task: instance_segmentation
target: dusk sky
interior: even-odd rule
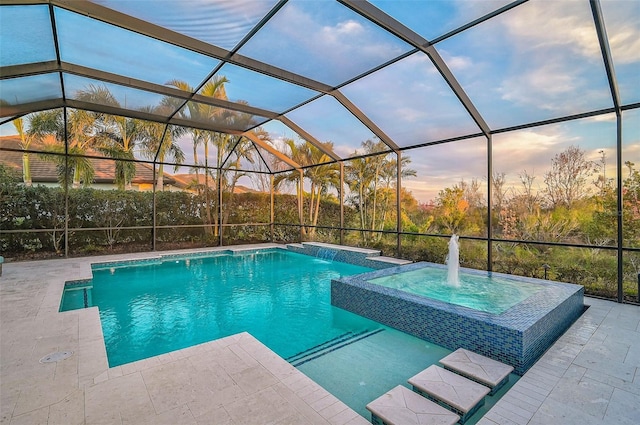
[[[435,47],[492,130],[613,107],[589,2],[531,0],[497,17],[437,43]],[[408,51],[413,48],[335,1],[289,1],[237,52],[334,87]],[[419,52],[341,88],[341,92],[401,147],[481,132],[427,56]],[[176,78],[197,87],[221,61],[55,7],[55,13],[61,60],[162,85]],[[614,172],[616,117],[612,114],[494,135],[494,171],[507,173],[517,184],[517,174],[526,169],[542,176],[555,155],[572,145],[580,146],[591,160],[598,160],[603,149]],[[277,2],[273,1],[136,1],[97,0],[101,4],[228,50],[234,48]],[[442,188],[463,179],[486,178],[486,140],[471,140],[406,152],[419,176],[404,183],[422,203],[432,199]],[[430,41],[509,2],[504,0],[444,1],[373,0],[374,5]],[[602,7],[623,105],[640,101],[640,1],[602,0]],[[47,6],[2,7],[1,23],[12,28],[1,42],[3,66],[56,60]],[[337,154],[347,158],[374,134],[331,96],[324,96],[285,115],[320,141],[332,141]],[[315,91],[226,63],[217,74],[228,77],[227,98],[281,113],[318,95]],[[57,73],[1,81],[1,97],[15,103],[58,98],[62,95]],[[66,96],[73,99],[74,93],[90,84],[107,86],[123,106],[137,108],[158,103],[162,96],[78,76],[64,75]],[[640,164],[640,131],[637,112],[625,113],[625,158]],[[274,140],[296,136],[294,131],[275,121],[263,125]],[[188,160],[193,158],[190,139],[181,141]],[[16,133],[10,122],[0,128],[1,135]]]

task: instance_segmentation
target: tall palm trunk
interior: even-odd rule
[[[303,181],[301,176],[297,181],[298,195],[298,212],[301,229],[301,233],[306,236],[306,230],[304,227],[304,215],[303,210],[304,202]]]
[[[366,243],[366,232],[364,231],[366,227],[366,213],[365,209],[364,190],[364,183],[365,182],[361,181],[358,187],[359,191],[359,206],[360,216],[361,234],[363,243]]]
[[[81,179],[80,167],[77,166],[77,163],[74,169],[72,188],[76,189],[80,188],[80,177]]]
[[[23,167],[23,181],[25,186],[30,187],[32,186],[32,180],[30,166],[30,162],[29,153],[23,153],[22,159]]]
[[[319,213],[321,189],[323,188],[319,187],[318,188],[318,193],[316,199],[315,211],[313,219],[313,226],[315,226],[311,229],[315,232],[316,228],[315,227],[317,224]]]
[[[205,210],[207,226],[205,228],[206,234],[213,234],[217,237],[217,230],[211,228],[210,226],[212,222],[211,208],[210,201],[210,193],[208,179],[209,175],[208,164],[208,150],[209,144],[207,139],[205,137],[204,143],[205,165],[205,183],[204,187],[205,201]],[[196,176],[199,185],[198,169],[196,167]],[[194,155],[196,155],[195,150],[195,143],[194,146]]]
[[[309,213],[308,216],[308,223],[313,224],[314,220],[314,215],[315,195],[316,184],[312,181],[310,191]],[[313,235],[315,232],[315,228],[311,227],[310,228],[306,230],[309,235]]]
[[[222,169],[221,171],[223,157],[222,156],[223,152],[218,146],[216,160],[217,164],[216,169],[216,184],[217,188],[216,193],[217,194],[215,203],[216,209],[214,217],[215,226],[214,229],[214,236],[218,236],[222,232],[221,223],[219,212],[222,208],[222,205],[218,205],[221,203],[222,193],[221,193],[223,189],[221,180],[222,174]]]
[[[163,191],[163,179],[164,181],[163,174],[163,165],[161,162],[158,166],[158,173],[156,181],[156,190],[159,191]]]

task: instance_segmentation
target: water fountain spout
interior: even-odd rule
[[[459,252],[458,235],[453,234],[449,242],[449,251],[446,260],[446,262],[448,269],[447,281],[450,286],[458,287],[460,286],[459,277]]]

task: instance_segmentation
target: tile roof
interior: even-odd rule
[[[6,165],[15,170],[21,175],[22,173],[22,155],[19,136],[18,135],[0,137],[0,163]],[[30,154],[30,163],[33,183],[42,182],[57,182],[57,175],[56,164],[50,161],[45,160],[37,153]],[[89,158],[95,170],[94,183],[101,183],[105,184],[114,183],[115,171],[115,161],[105,158]],[[153,168],[151,164],[135,162],[136,173],[132,183],[136,184],[153,183]],[[46,152],[46,146],[50,143],[34,142],[29,147],[29,151]],[[164,175],[164,183],[181,186],[181,183],[165,172]],[[90,150],[87,155],[103,156],[100,152]]]

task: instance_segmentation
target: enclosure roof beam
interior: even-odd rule
[[[236,135],[241,135],[244,131],[230,128],[209,123],[204,123],[200,122],[196,123],[188,120],[176,118],[175,117],[170,119],[165,115],[127,109],[99,104],[76,100],[69,99],[65,102],[60,102],[65,106],[72,108],[120,116],[125,116],[155,122],[180,126]]]
[[[260,138],[253,132],[249,131],[242,134],[250,140],[260,147],[276,157],[287,164],[296,169],[301,169],[301,166],[291,159]]]
[[[172,87],[152,83],[111,73],[73,64],[62,62],[61,67],[62,71],[103,81],[114,83],[128,87],[152,92],[185,100],[191,99],[200,103],[254,115],[258,115],[273,119],[279,115],[275,112],[247,105],[224,100],[198,94],[194,94]]]
[[[32,63],[8,66],[0,67],[0,80],[35,75],[60,71],[60,67],[58,65],[56,60]]]
[[[597,0],[590,0],[590,3],[600,47],[607,76],[612,98],[616,113],[621,114],[621,103],[618,85],[608,37],[601,9],[600,2]]]
[[[325,84],[280,68],[237,54],[233,54],[227,50],[168,29],[142,20],[91,2],[86,0],[50,0],[50,3],[95,19],[157,39],[210,57],[237,65],[323,93],[327,93],[333,88]]]
[[[257,115],[272,119],[277,118],[279,113],[248,105],[196,94],[192,94],[175,88],[148,82],[86,67],[69,63],[63,62],[58,66],[55,60],[46,62],[11,66],[0,68],[0,79],[5,79],[56,72],[60,71],[97,80],[104,82],[113,83],[127,87],[137,89],[186,100],[190,99],[194,101],[208,105],[253,115]]]
[[[380,10],[367,1],[359,0],[339,0],[337,1],[384,29],[421,51],[427,55],[473,119],[487,138],[490,134],[490,128],[444,61],[430,42],[401,23]]]
[[[66,105],[62,97],[57,99],[45,100],[41,101],[26,103],[15,105],[4,105],[0,106],[0,117],[5,117],[29,114],[29,113],[36,112],[63,107]]]

